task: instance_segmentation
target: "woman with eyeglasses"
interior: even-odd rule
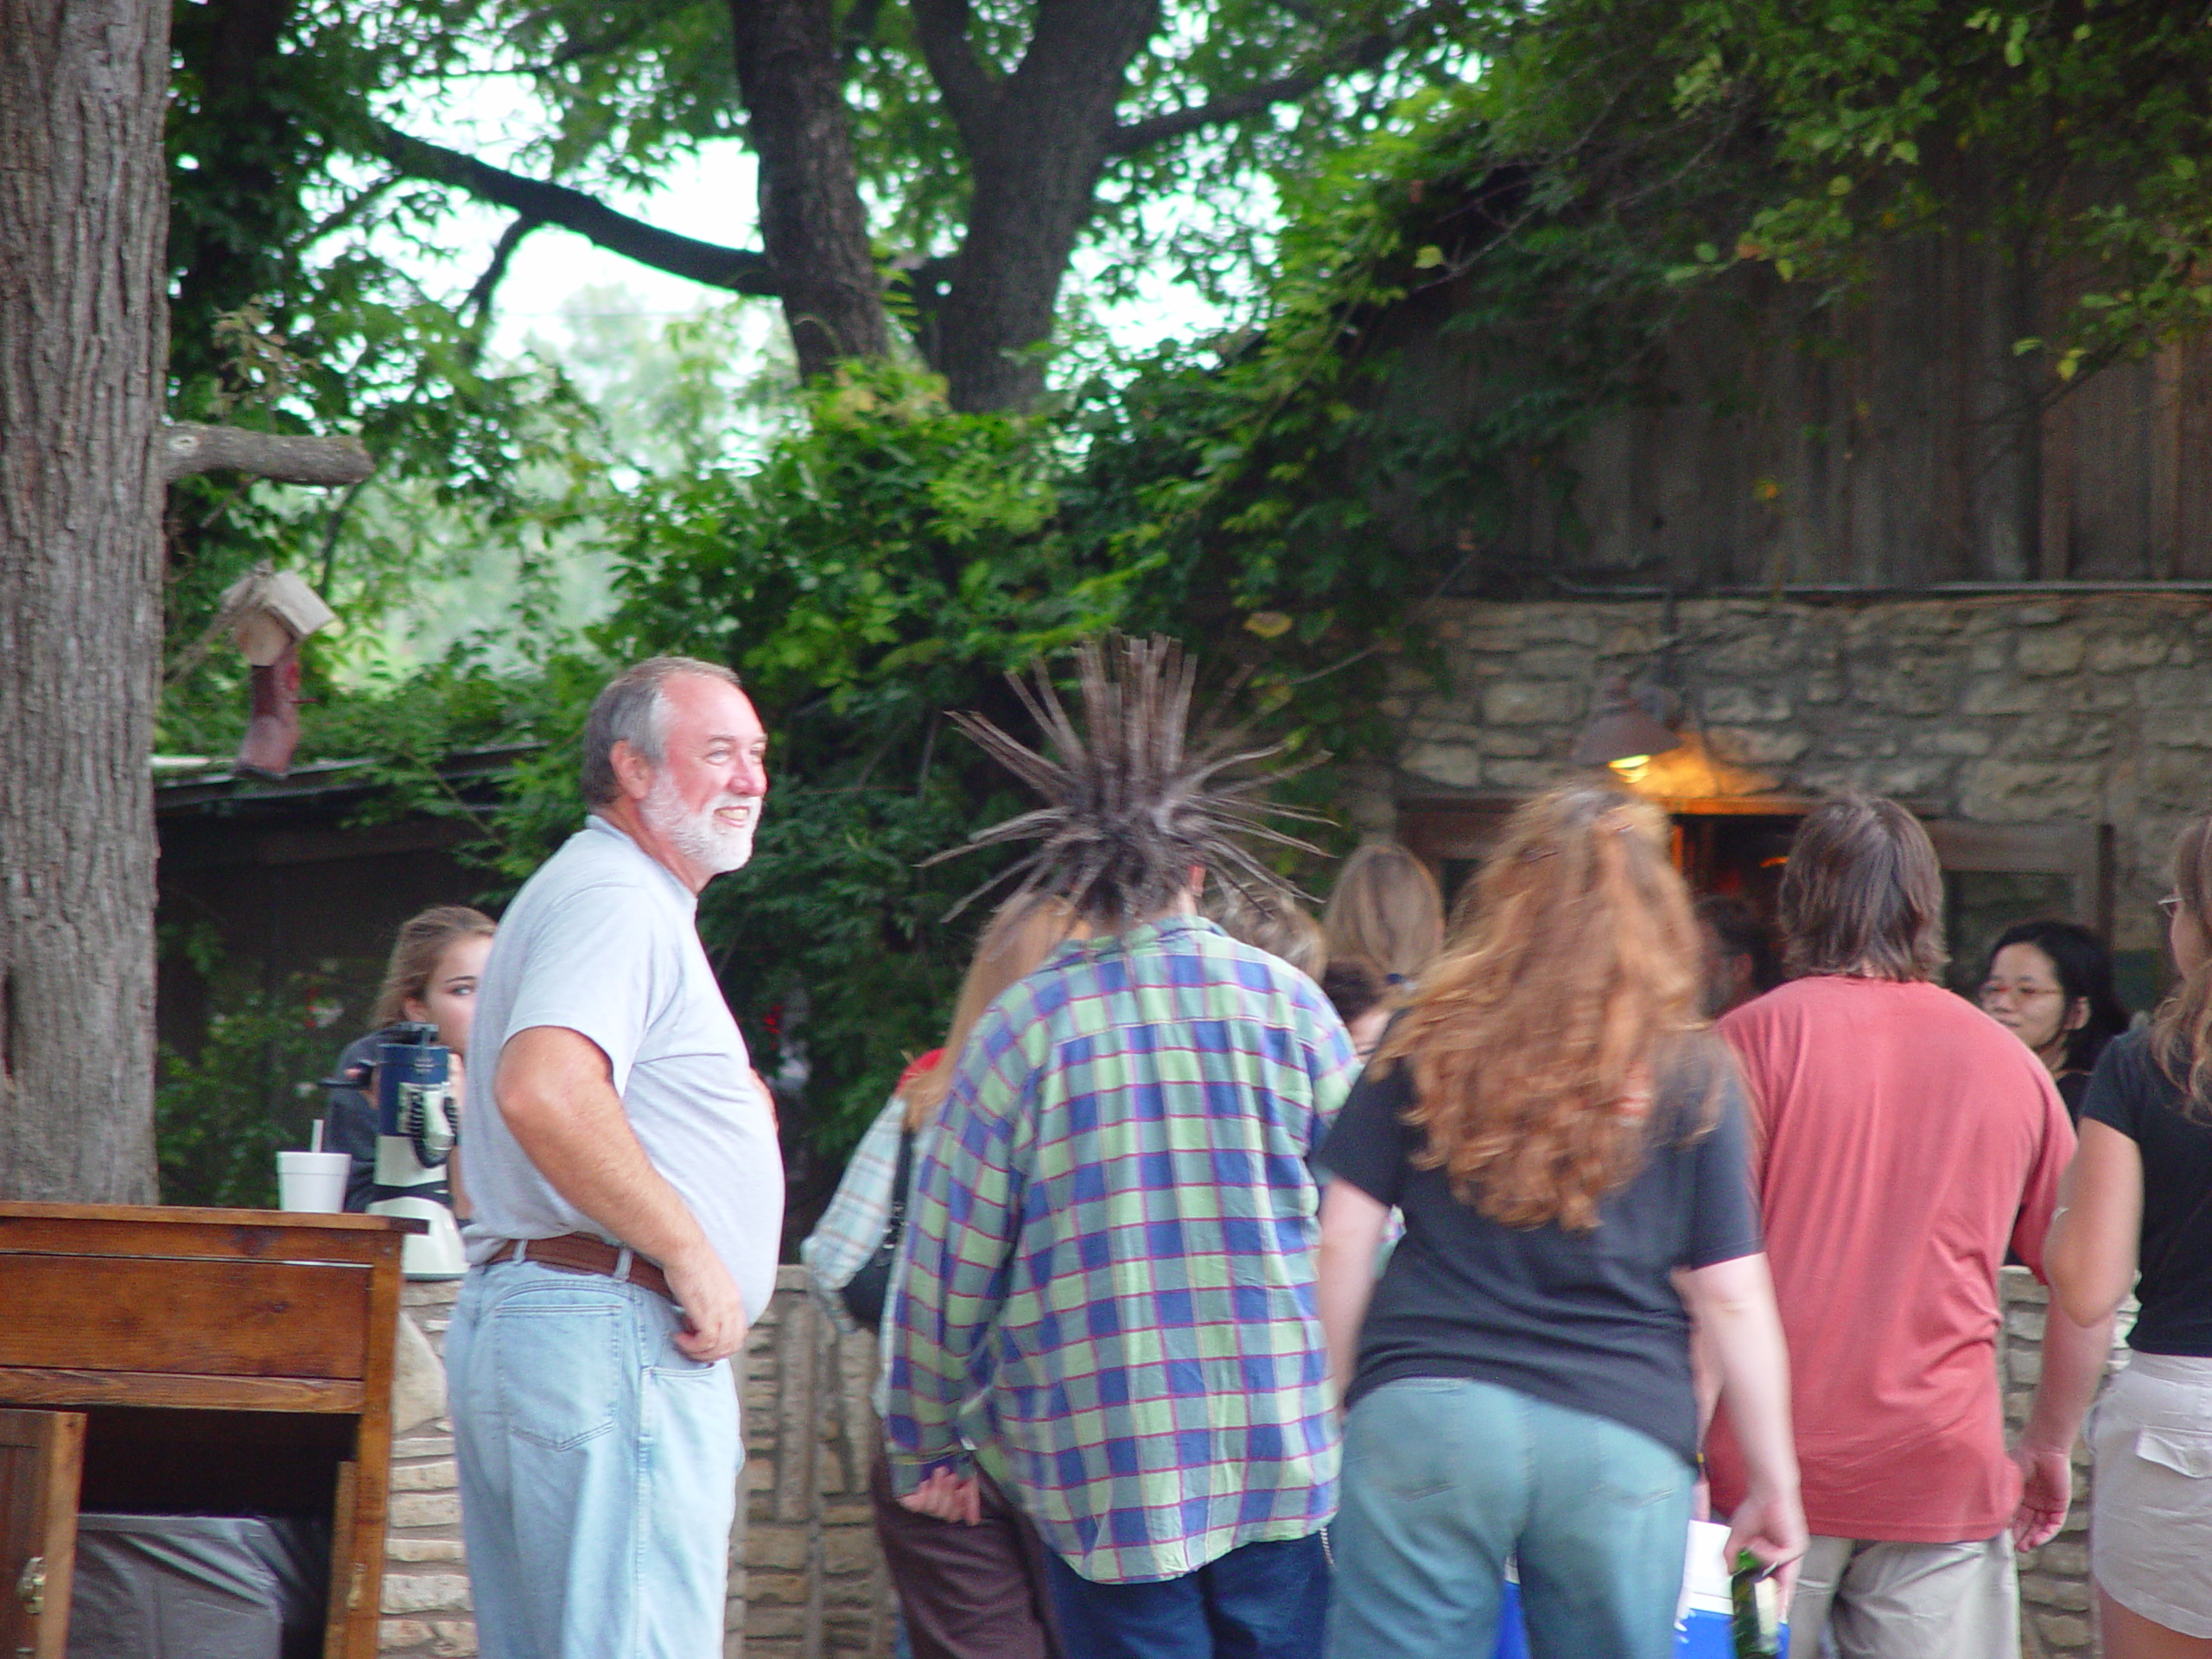
[[[1999,1022],[2014,1032],[2049,1069],[2070,1115],[2078,1122],[2091,1075],[2106,1045],[2128,1027],[2129,1015],[2113,989],[2112,959],[2103,943],[2090,929],[2073,922],[2047,919],[2018,924],[2002,934],[1993,948],[1980,992],[1980,1005]]]
[[[2089,1536],[2105,1654],[2113,1659],[2212,1654],[2212,816],[2187,825],[2175,847],[2167,939],[2181,980],[2146,1029],[2114,1039],[2098,1063],[2083,1103],[2080,1148],[2066,1178],[2046,1247],[2045,1265],[2053,1294],[2073,1320],[2090,1324],[2113,1314],[2133,1287],[2142,1306],[2127,1339],[2132,1358],[2098,1404],[2088,1434],[2097,1466]]]

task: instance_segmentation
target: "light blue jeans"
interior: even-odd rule
[[[482,1659],[716,1659],[722,1653],[728,1546],[742,1456],[734,1382],[728,1362],[700,1365],[673,1345],[679,1317],[665,1298],[610,1277],[569,1274],[524,1261],[471,1269],[459,1297],[445,1351],[472,1592]]]
[[[1332,1533],[1337,1564],[1325,1648],[1330,1659],[1489,1659],[1497,1644],[1505,1562],[1516,1554],[1533,1659],[1671,1659],[1692,1497],[1692,1471],[1681,1456],[1656,1440],[1606,1418],[1565,1408],[1486,1382],[1409,1378],[1382,1385],[1358,1401],[1344,1427],[1342,1506]]]

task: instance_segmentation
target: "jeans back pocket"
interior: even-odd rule
[[[612,1429],[635,1382],[623,1359],[623,1333],[630,1310],[619,1303],[583,1304],[521,1296],[511,1298],[494,1307],[488,1322],[499,1408],[512,1433],[554,1450],[571,1448]]]

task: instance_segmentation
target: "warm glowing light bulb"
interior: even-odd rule
[[[1625,775],[1639,772],[1650,763],[1651,756],[1648,754],[1638,754],[1615,759],[1607,764],[1613,769]]]

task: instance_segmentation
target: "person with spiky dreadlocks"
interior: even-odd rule
[[[1173,641],[1116,639],[1080,650],[1080,730],[1042,670],[1014,687],[1046,734],[1034,750],[981,717],[957,716],[960,728],[1043,798],[1038,809],[970,837],[971,847],[1030,839],[1040,843],[1002,878],[1064,897],[1088,930],[1002,996],[976,1026],[947,1095],[935,1143],[916,1173],[902,1277],[887,1326],[890,1463],[910,1506],[954,1519],[973,1510],[972,1458],[1022,1505],[1050,1548],[1053,1595],[1071,1659],[1319,1658],[1329,1581],[1322,1530],[1337,1502],[1338,1438],[1315,1298],[1318,1191],[1308,1161],[1358,1071],[1345,1028],[1311,979],[1195,913],[1207,875],[1259,898],[1281,887],[1246,842],[1303,845],[1266,826],[1255,753],[1224,730],[1192,731],[1194,667]]]

